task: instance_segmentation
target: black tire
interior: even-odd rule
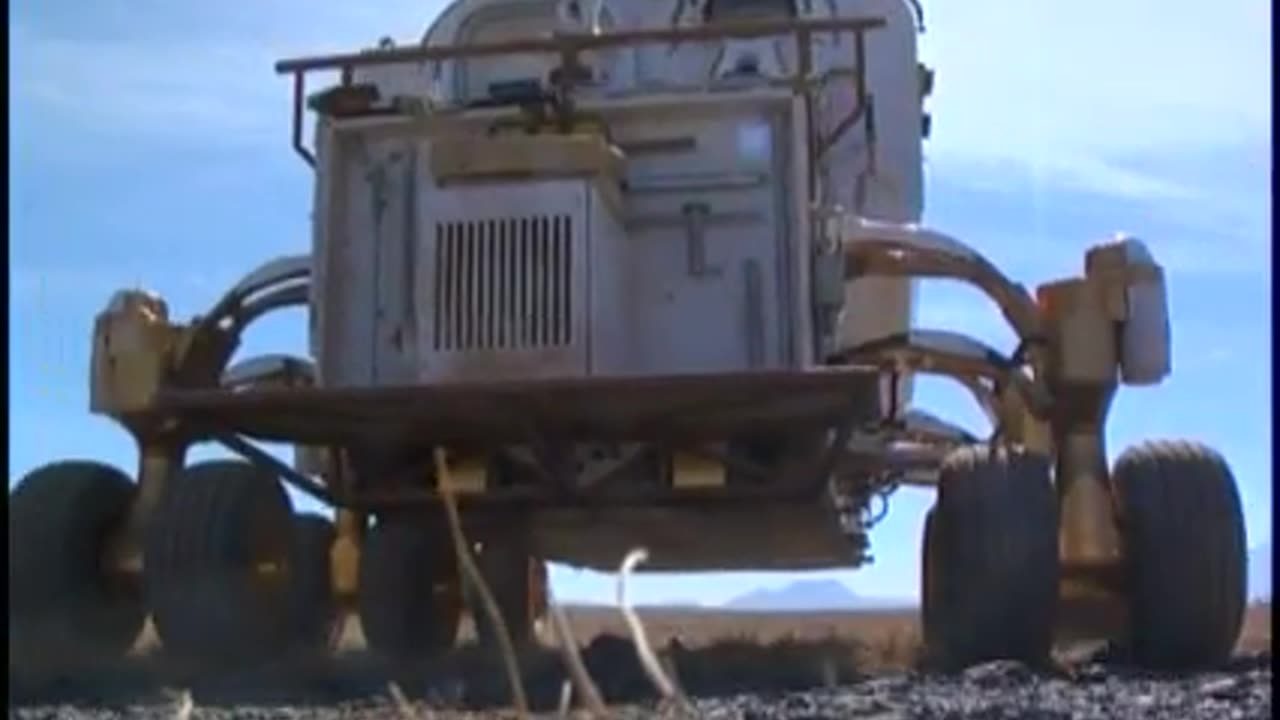
[[[1124,644],[1135,662],[1150,668],[1180,670],[1211,666],[1225,662],[1232,654],[1240,632],[1247,603],[1247,548],[1241,501],[1234,476],[1222,456],[1206,446],[1186,441],[1145,442],[1123,452],[1114,465],[1113,478],[1128,555],[1128,576],[1131,598],[1130,636]]]
[[[359,567],[359,610],[366,643],[371,650],[394,659],[404,660],[429,656],[451,648],[456,640],[462,609],[462,600],[457,576],[455,555],[447,534],[411,524],[380,522],[371,528],[366,537]]]
[[[526,550],[523,544],[508,541],[491,543],[483,547],[477,558],[477,564],[501,613],[511,640],[517,647],[534,642],[536,625],[545,607],[545,564]],[[489,647],[497,647],[498,641],[495,628],[478,593],[470,589],[472,596],[468,602],[472,610],[477,639],[480,644]]]
[[[26,475],[9,496],[9,536],[10,667],[44,667],[79,660],[110,660],[124,655],[137,639],[145,619],[145,611],[138,586],[103,571],[103,556],[114,533],[122,528],[136,493],[136,487],[124,473],[98,462],[66,461],[46,465]]]
[[[333,523],[325,517],[312,513],[294,515],[290,568],[290,605],[291,643],[294,650],[300,652],[325,652],[333,647],[339,615],[338,607],[332,592],[330,553],[336,535]]]
[[[1039,665],[1049,659],[1059,584],[1058,505],[1047,457],[1020,450],[974,446],[955,451],[943,464],[931,531],[935,536],[936,566],[931,578],[930,629],[934,645],[927,650],[930,658],[945,669],[954,670],[983,662],[1004,659]]]
[[[938,617],[939,609],[937,597],[938,586],[937,579],[937,564],[939,553],[937,546],[939,535],[936,529],[935,510],[931,508],[926,512],[922,534],[920,579],[921,625],[925,649],[939,646],[940,641],[938,637],[939,623]]]
[[[155,627],[169,656],[192,662],[226,664],[270,659],[288,647],[289,568],[292,508],[281,484],[270,472],[240,461],[211,461],[188,467],[174,477],[150,522],[147,540],[145,572],[148,599]]]

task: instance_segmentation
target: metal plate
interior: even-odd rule
[[[237,432],[263,440],[325,445],[438,443],[492,446],[558,438],[576,441],[678,441],[711,440],[748,432],[831,428],[853,417],[875,418],[878,374],[872,369],[835,368],[627,378],[583,378],[530,381],[467,382],[411,387],[268,389],[232,393],[218,390],[167,391],[159,397],[157,411],[178,416],[198,427]]]

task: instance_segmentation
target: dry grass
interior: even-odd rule
[[[722,642],[748,642],[759,645],[786,643],[817,643],[835,640],[852,641],[890,649],[913,645],[918,639],[915,611],[901,611],[837,613],[792,613],[728,612],[640,607],[635,609],[643,620],[648,637],[655,647],[667,647],[674,639],[687,649],[700,649]],[[602,635],[627,636],[626,623],[614,607],[566,606],[565,611],[575,638],[583,645]],[[351,617],[344,625],[339,642],[339,651],[358,651],[364,649],[364,640],[358,619]],[[465,643],[474,638],[471,621],[464,619],[459,638]],[[544,629],[541,633],[547,643],[555,642]]]
[[[1246,616],[1243,630],[1237,646],[1238,651],[1244,653],[1253,653],[1271,650],[1272,619],[1270,602],[1254,604],[1250,607]]]
[[[867,671],[906,669],[917,661],[921,641],[917,610],[911,609],[872,611],[796,613],[734,612],[689,609],[641,609],[651,641],[661,647],[676,637],[687,648],[700,648],[731,640],[747,641],[757,645],[786,643],[810,645],[837,643],[857,645],[859,666]],[[1257,603],[1249,607],[1237,649],[1240,653],[1254,653],[1269,650],[1271,646],[1271,603]],[[612,608],[578,608],[570,609],[570,618],[579,637],[585,640],[603,634],[620,634],[625,631],[621,620]]]
[[[856,645],[858,665],[867,671],[904,669],[913,665],[919,645],[919,626],[915,610],[801,613],[728,612],[715,610],[640,607],[637,611],[643,619],[650,640],[656,648],[668,647],[673,639],[691,651],[715,645],[737,645],[744,642],[754,645]],[[625,622],[616,608],[604,606],[598,607],[571,606],[565,608],[574,637],[583,645],[602,635],[627,636]],[[1261,603],[1249,607],[1238,647],[1240,652],[1251,653],[1269,650],[1271,645],[1271,604]],[[344,625],[339,645],[340,651],[357,651],[364,648],[364,639],[357,619],[351,618]],[[135,651],[145,653],[157,644],[149,623]],[[461,632],[463,641],[473,638],[470,621],[465,621]],[[550,633],[543,631],[549,645],[554,642]]]
[[[857,665],[868,670],[905,669],[915,664],[919,642],[918,621],[914,610],[882,611],[790,613],[736,612],[691,609],[644,608],[637,610],[643,618],[651,641],[658,647],[667,646],[673,639],[688,650],[702,650],[720,646],[826,647],[833,651],[839,646],[854,652]],[[585,640],[601,635],[626,633],[623,621],[612,608],[576,607],[568,611],[578,637]]]

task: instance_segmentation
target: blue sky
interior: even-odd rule
[[[1207,441],[1227,454],[1242,485],[1251,545],[1267,541],[1271,534],[1270,142],[1270,6],[1254,0],[1228,0],[1212,8],[1186,0],[970,2],[930,2],[922,54],[939,72],[927,158],[926,221],[973,243],[1026,284],[1078,271],[1085,246],[1121,229],[1145,238],[1168,269],[1174,316],[1175,374],[1157,389],[1125,389],[1117,401],[1108,435],[1112,455],[1139,437],[1187,436]],[[310,172],[288,149],[289,88],[270,68],[277,58],[372,45],[380,35],[415,40],[440,8],[439,2],[311,3],[294,0],[176,3],[153,0],[46,1],[10,7],[10,474],[11,482],[45,461],[74,456],[106,459],[132,470],[132,443],[111,423],[87,414],[88,343],[92,320],[115,288],[140,284],[163,294],[178,317],[201,311],[225,286],[259,261],[307,249]],[[872,538],[876,564],[856,572],[827,573],[864,595],[910,597],[917,593],[919,529],[930,494],[903,491]],[[1013,343],[990,302],[965,287],[937,283],[922,292],[921,324],[966,329],[1002,348]],[[633,589],[638,599],[720,601],[757,586],[783,584],[790,576],[747,573],[717,576],[641,576]],[[295,311],[265,321],[247,337],[244,352],[299,350],[305,345],[305,315]],[[918,402],[978,428],[983,422],[963,392],[938,379],[921,382]],[[605,600],[612,592],[611,577],[557,568],[553,576],[559,596]]]

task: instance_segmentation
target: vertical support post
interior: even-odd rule
[[[1112,323],[1099,288],[1085,279],[1071,279],[1038,288],[1048,342],[1045,374],[1053,391],[1054,403],[1050,424],[1057,455],[1056,480],[1062,505],[1061,546],[1063,564],[1103,565],[1113,564],[1121,558],[1120,544],[1111,505],[1104,436],[1106,418],[1117,387],[1117,351]]]
[[[854,32],[855,38],[854,52],[855,74],[854,78],[856,98],[859,108],[864,105],[867,97],[866,72],[865,30],[860,29]]]
[[[1057,451],[1055,470],[1061,509],[1060,549],[1063,565],[1101,570],[1119,563],[1123,559],[1111,501],[1110,483],[1105,443],[1105,419],[1115,392],[1115,385],[1101,387],[1072,388],[1062,395],[1052,421],[1054,441]]]
[[[1059,541],[1061,572],[1058,636],[1107,637],[1116,635],[1126,623],[1123,578],[1125,554],[1117,519],[1105,447],[1105,422],[1118,385],[1117,355],[1114,328],[1098,286],[1085,279],[1071,279],[1038,288],[1048,343],[1044,366],[1055,400],[1049,423],[1056,452],[1055,477],[1059,498],[1060,518]]]
[[[303,158],[310,167],[315,167],[315,157],[305,146],[303,142],[303,117],[305,98],[305,73],[301,70],[293,72],[293,100],[291,124],[291,136],[292,146],[297,154]]]
[[[814,112],[815,108],[812,72],[812,51],[811,32],[806,29],[801,29],[796,32],[798,53],[797,82],[802,89],[804,96],[807,148],[806,157],[808,185],[805,195],[811,208],[817,204],[819,197],[817,182],[817,155],[814,150],[815,146],[815,129]]]
[[[107,551],[106,566],[117,572],[132,575],[140,575],[144,565],[144,545],[148,524],[169,485],[170,480],[183,466],[187,449],[187,439],[174,436],[147,436],[137,435],[136,439],[139,450],[138,476],[138,491],[121,531],[111,542]]]
[[[169,439],[162,441],[150,441],[143,439],[139,444],[140,455],[138,475],[139,489],[138,500],[135,504],[135,515],[141,522],[145,522],[151,511],[155,509],[168,486],[170,479],[183,465],[187,448],[186,442]]]
[[[361,550],[368,521],[366,514],[347,508],[337,508],[335,512],[335,540],[330,552],[330,563],[332,582],[332,590],[339,607],[344,611],[354,611],[358,589],[358,575]]]
[[[753,258],[743,260],[744,306],[744,324],[747,364],[752,369],[761,367],[765,361],[765,318],[763,304],[762,272],[759,261]]]

